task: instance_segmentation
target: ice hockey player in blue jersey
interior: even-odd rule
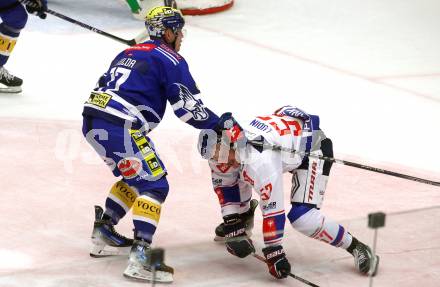
[[[260,207],[263,217],[263,236],[265,246],[263,250],[270,274],[279,279],[287,277],[292,269],[282,245],[286,218],[284,199],[283,173],[292,173],[291,205],[287,218],[294,229],[307,236],[346,250],[353,255],[356,267],[361,273],[375,275],[378,267],[379,257],[373,254],[370,248],[351,235],[345,228],[324,215],[320,210],[323,200],[332,163],[319,157],[333,157],[332,141],[326,137],[319,127],[319,117],[305,112],[292,106],[284,106],[271,114],[254,118],[242,128],[235,128],[239,125],[234,123],[235,129],[221,133],[208,130],[202,130],[199,137],[199,151],[203,157],[209,160],[214,190],[218,196],[224,221],[215,231],[219,237],[219,230],[224,237],[227,250],[234,255],[242,258],[256,251],[247,232],[241,209],[243,202],[250,201],[252,188],[260,197]]]
[[[0,0],[0,17],[2,21],[0,24],[0,93],[20,93],[23,80],[11,74],[4,66],[8,60],[15,46],[21,30],[25,27],[28,17],[26,10],[30,13],[38,16],[43,19],[47,18],[44,11],[47,9],[47,0],[29,0],[25,10],[24,6],[17,0]]]
[[[105,211],[99,206],[95,207],[95,221],[92,236],[93,247],[90,255],[97,257],[129,253],[129,262],[123,276],[147,281],[152,280],[151,267],[148,262],[151,250],[150,246],[160,218],[162,205],[170,189],[166,178],[167,172],[163,162],[159,157],[152,141],[147,134],[162,121],[168,101],[176,116],[186,123],[198,129],[215,129],[218,124],[219,118],[205,106],[200,98],[200,92],[189,71],[188,64],[178,52],[183,38],[182,29],[185,23],[180,11],[171,7],[161,6],[150,10],[146,18],[146,27],[150,36],[149,40],[126,49],[118,54],[108,69],[99,80],[97,85],[84,105],[83,116],[83,133],[87,140],[110,168],[115,176],[122,178],[113,185],[105,202]],[[134,229],[134,241],[119,234],[114,230],[114,225],[132,208]],[[173,268],[161,263],[156,269],[155,282],[173,282]]]

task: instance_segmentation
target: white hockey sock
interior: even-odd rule
[[[352,241],[352,235],[346,231],[345,228],[338,224],[327,218],[317,209],[313,208],[301,216],[293,222],[291,222],[293,228],[305,235],[312,238],[325,242],[336,247],[340,247],[346,250],[350,245]]]

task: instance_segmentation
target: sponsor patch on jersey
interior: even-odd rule
[[[222,185],[223,180],[218,178],[212,178],[212,182],[213,186],[217,186]]]
[[[112,188],[110,192],[112,194],[121,201],[129,208],[132,206],[135,201],[137,197],[137,195],[134,190],[131,189],[128,185],[121,181],[118,181]]]
[[[145,136],[138,130],[129,130],[129,132],[132,137],[135,141],[135,142],[142,141],[140,140],[145,139]]]
[[[113,96],[103,93],[98,93],[92,92],[88,100],[87,99],[87,103],[92,104],[99,107],[104,108],[107,106],[112,97]]]
[[[271,202],[265,205],[263,205],[263,210],[268,211],[266,210],[276,209],[277,204],[275,203],[277,202]]]
[[[315,185],[315,180],[317,176],[317,163],[315,160],[312,164],[310,179],[309,190],[308,198],[309,202],[312,201],[314,193]]]
[[[14,48],[17,41],[16,42],[16,38],[12,38],[5,36],[7,35],[0,34],[0,52],[4,55],[8,56],[12,51]]]
[[[125,158],[119,161],[117,165],[118,169],[120,170],[121,174],[124,178],[129,179],[136,177],[140,172],[142,169],[142,163],[138,158],[132,157],[128,157],[130,158]]]
[[[153,153],[153,149],[151,147],[148,143],[149,142],[146,142],[138,145],[139,149],[144,157],[148,156],[151,153]]]
[[[126,54],[132,51],[140,51],[149,52],[155,49],[157,46],[153,44],[137,44],[125,50],[125,52]]]
[[[137,198],[133,206],[133,215],[136,216],[142,217],[155,221],[156,223],[159,221],[161,212],[161,205],[150,200],[142,196]]]
[[[158,161],[156,157],[154,157],[152,158],[148,160],[147,159],[147,163],[149,167],[153,174],[158,170],[161,169],[160,163]]]
[[[148,140],[139,130],[129,130],[129,132],[136,145],[139,149],[151,173],[154,177],[158,176],[164,173],[165,172]]]

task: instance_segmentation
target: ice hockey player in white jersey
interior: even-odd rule
[[[373,254],[370,248],[358,240],[342,226],[328,218],[320,211],[332,163],[313,156],[333,157],[332,141],[319,129],[319,117],[305,112],[292,106],[284,106],[270,115],[257,117],[242,128],[232,118],[229,131],[218,133],[211,130],[202,130],[199,137],[198,149],[204,159],[208,159],[212,174],[213,186],[219,200],[224,221],[216,230],[217,235],[220,228],[225,237],[225,245],[230,253],[242,258],[256,251],[246,231],[241,208],[250,200],[252,188],[260,197],[260,208],[263,215],[263,233],[265,248],[262,250],[266,259],[270,274],[279,279],[287,277],[292,269],[282,245],[286,217],[284,201],[283,173],[292,173],[291,207],[287,214],[287,218],[294,229],[307,236],[346,250],[353,255],[356,268],[362,273],[375,275],[378,267],[379,257]]]

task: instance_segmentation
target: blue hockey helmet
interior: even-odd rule
[[[150,37],[162,37],[167,29],[171,29],[175,33],[185,25],[185,21],[181,12],[177,9],[171,7],[163,6],[159,6],[151,9],[147,14],[145,21],[146,28]]]

